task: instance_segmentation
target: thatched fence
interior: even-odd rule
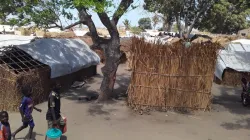
[[[217,55],[217,51],[220,45],[213,43],[200,44],[202,43],[192,44],[191,48],[185,48],[181,42],[170,45],[153,44],[147,43],[142,39],[133,38],[132,48],[133,58],[132,65],[133,67],[132,72],[131,83],[128,90],[128,104],[134,108],[155,108],[166,109],[170,108],[183,109],[209,109],[211,100],[211,90],[213,79],[215,66]]]

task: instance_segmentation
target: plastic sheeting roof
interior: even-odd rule
[[[75,72],[83,68],[84,68],[88,67],[92,65],[96,65],[100,63],[100,59],[98,55],[93,51],[92,51],[86,43],[80,39],[38,39],[32,42],[30,41],[35,38],[34,37],[26,36],[8,36],[2,35],[4,36],[0,36],[0,47],[4,46],[13,45],[17,45],[18,48],[24,51],[30,55],[35,59],[51,67],[51,78],[59,77],[65,75]]]
[[[217,60],[216,68],[215,73],[216,77],[217,77],[222,80],[224,70],[228,68],[233,69],[240,72],[250,72],[250,40],[244,39],[240,39],[231,42],[227,45],[225,49],[220,51]]]
[[[14,45],[18,45],[30,43],[34,38],[35,40],[35,37],[33,36],[26,36],[10,35],[0,35],[0,47]]]

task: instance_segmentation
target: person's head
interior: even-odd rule
[[[25,96],[30,97],[32,95],[31,90],[31,88],[29,87],[23,87],[22,90],[22,94]]]
[[[242,83],[246,85],[247,83],[246,77],[245,79],[244,77],[241,79]]]
[[[53,88],[52,90],[58,93],[59,95],[60,91],[59,93],[61,86],[59,83],[56,83]]]
[[[9,120],[9,116],[7,112],[6,111],[2,111],[0,114],[1,122],[4,123],[8,122]]]

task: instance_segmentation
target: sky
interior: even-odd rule
[[[139,19],[145,17],[152,17],[152,13],[150,13],[143,9],[144,0],[135,0],[134,4],[138,6],[136,9],[130,10],[121,17],[119,21],[118,26],[123,26],[123,24],[122,22],[126,19],[128,19],[130,22],[132,26],[137,26],[138,24]],[[104,27],[96,13],[92,12],[91,15],[92,13],[92,18],[97,28],[98,27]],[[73,21],[69,22],[63,21],[63,23],[65,26],[70,24],[71,23],[75,22]],[[74,16],[75,14],[75,18],[78,15],[76,10],[73,10],[71,11]],[[113,0],[118,3],[121,1],[119,0]],[[117,9],[110,9],[111,11],[115,11]]]

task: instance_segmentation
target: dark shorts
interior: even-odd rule
[[[28,126],[32,127],[33,129],[35,126],[33,119],[31,119],[23,122],[23,126],[27,127]]]

